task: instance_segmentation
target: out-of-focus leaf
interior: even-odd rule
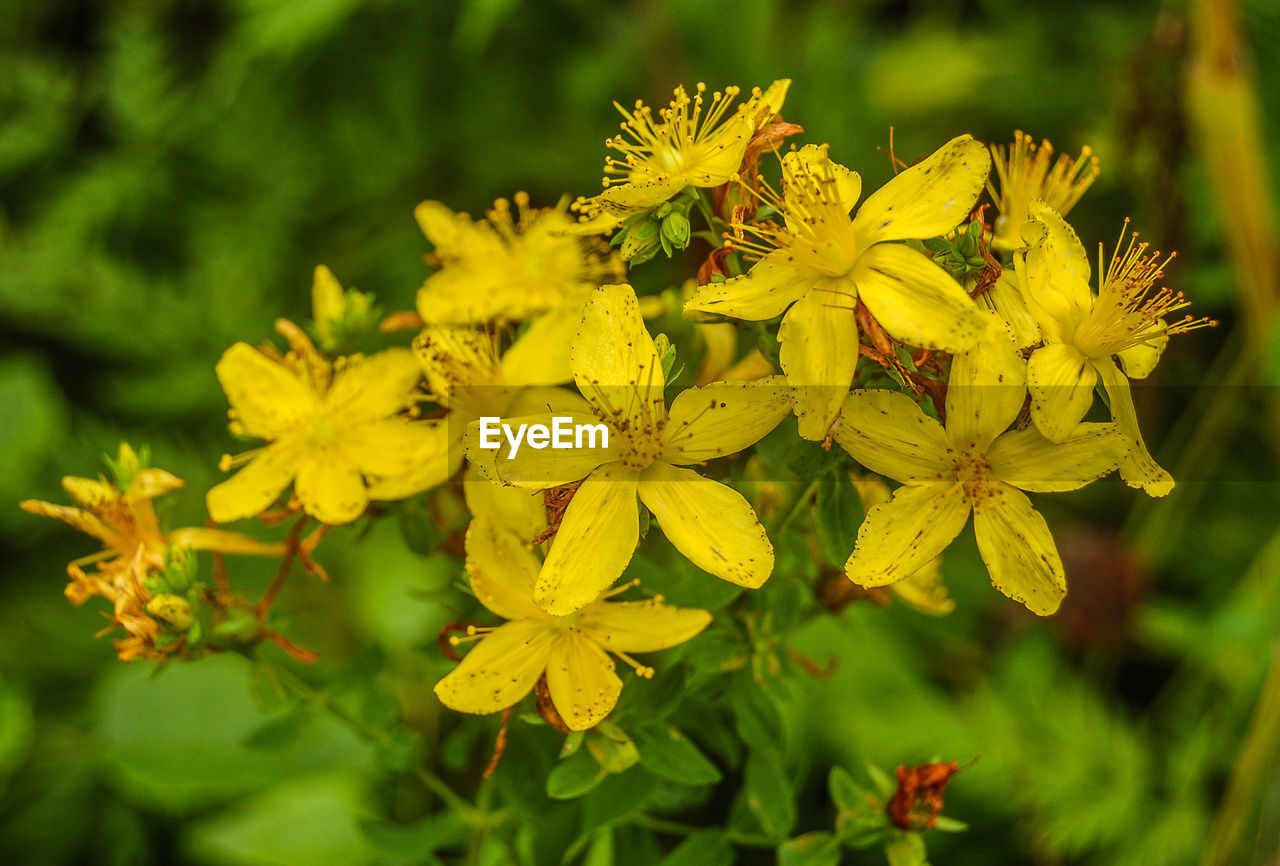
[[[732,847],[725,837],[723,831],[714,829],[693,834],[688,837],[662,859],[660,866],[730,866],[734,861],[734,853]]]
[[[861,499],[845,471],[839,470],[828,472],[820,478],[815,514],[817,536],[821,550],[829,565],[842,569],[853,548],[859,525],[864,515]]]
[[[747,760],[743,789],[746,802],[767,836],[774,838],[782,838],[790,834],[796,820],[796,807],[788,775],[783,767],[781,757],[774,747],[753,746]]]
[[[220,815],[200,821],[188,831],[186,848],[197,861],[224,866],[259,866],[276,863],[303,866],[366,866],[374,854],[360,825],[363,817],[372,811],[367,795],[357,778],[345,773],[324,773],[291,779],[240,802]]]
[[[841,850],[839,842],[830,832],[816,831],[793,838],[778,847],[778,866],[837,866],[841,857]]]
[[[118,666],[104,680],[97,701],[97,724],[109,781],[130,801],[162,812],[181,813],[214,805],[302,773],[330,769],[371,767],[371,747],[330,717],[318,716],[288,743],[268,749],[246,748],[244,741],[271,719],[253,705],[243,685],[247,670],[243,659],[216,655],[199,662],[171,666],[162,677],[151,681],[147,665]]]
[[[557,799],[571,799],[583,796],[602,782],[608,774],[586,749],[579,749],[558,763],[547,778],[546,793],[551,797]]]

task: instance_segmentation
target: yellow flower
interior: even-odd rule
[[[834,439],[866,468],[903,483],[889,501],[869,509],[845,568],[848,578],[862,587],[885,586],[907,578],[941,553],[962,530],[972,512],[979,551],[996,588],[1041,616],[1054,612],[1067,591],[1062,563],[1046,523],[1022,491],[1045,492],[1074,490],[1115,469],[1132,447],[1114,423],[1085,423],[1059,444],[1051,442],[1033,428],[1004,432],[1021,410],[1025,398],[1024,365],[1004,327],[993,325],[975,351],[954,358],[947,395],[945,428],[903,394],[884,390],[854,390],[847,399]]]
[[[292,481],[303,510],[322,522],[336,525],[354,520],[364,512],[370,498],[369,483],[416,473],[417,489],[394,491],[404,497],[448,478],[448,430],[441,422],[413,422],[403,413],[415,407],[421,372],[412,351],[394,348],[366,357],[357,355],[341,358],[332,365],[316,353],[309,340],[291,322],[277,321],[277,330],[288,337],[293,349],[285,358],[239,342],[226,351],[215,369],[231,404],[232,433],[268,440],[266,446],[235,458],[223,457],[223,470],[247,461],[241,472],[210,490],[206,501],[211,518],[221,523],[255,515],[269,507]],[[397,498],[384,489],[378,498]],[[421,466],[429,464],[437,471],[423,472]]]
[[[456,214],[439,202],[426,201],[414,211],[422,231],[435,247],[432,260],[440,266],[417,292],[417,311],[425,323],[455,325],[534,320],[512,350],[532,364],[567,373],[567,348],[575,331],[584,301],[595,286],[623,278],[622,262],[598,240],[569,233],[576,224],[563,207],[531,211],[528,196],[523,192],[515,194],[516,216],[507,200],[499,199],[484,221],[473,221],[467,214]]]
[[[783,157],[783,199],[766,192],[766,200],[781,213],[786,225],[736,226],[759,237],[759,241],[733,240],[732,245],[760,258],[747,274],[701,287],[685,305],[685,312],[703,312],[759,322],[785,313],[779,330],[780,362],[788,383],[793,386],[801,437],[812,440],[826,439],[853,380],[858,354],[857,302],[861,300],[889,334],[912,345],[955,351],[969,349],[979,338],[983,320],[979,309],[963,288],[925,255],[895,241],[936,236],[949,230],[966,217],[981,191],[991,162],[986,149],[967,135],[956,138],[918,164],[901,172],[865,201],[851,220],[849,214],[862,192],[859,175],[830,160],[825,147],[811,145]]]
[[[1098,159],[1086,145],[1077,159],[1063,153],[1050,167],[1054,150],[1047,138],[1037,147],[1030,136],[1020,130],[1015,132],[1015,141],[1011,146],[991,145],[995,170],[1000,182],[998,191],[989,179],[987,186],[999,214],[994,223],[993,247],[1010,252],[1023,246],[1021,229],[1028,216],[1028,210],[1032,200],[1041,199],[1063,216],[1070,211],[1099,175]]]
[[[434,691],[444,705],[459,712],[482,714],[498,712],[522,700],[544,674],[552,703],[570,730],[587,730],[602,721],[614,708],[622,688],[610,652],[632,666],[640,676],[652,676],[654,671],[631,658],[630,653],[658,651],[683,642],[702,632],[712,617],[703,610],[673,608],[657,598],[649,601],[613,603],[600,599],[567,616],[548,615],[533,601],[533,589],[540,565],[532,553],[483,515],[472,522],[466,538],[467,567],[473,592],[486,608],[509,622],[495,628],[471,628],[468,632],[483,637],[452,672],[436,684]]]
[[[1125,482],[1154,496],[1166,495],[1175,482],[1155,461],[1143,442],[1127,378],[1144,379],[1156,364],[1170,336],[1210,324],[1208,320],[1189,317],[1169,325],[1163,317],[1189,306],[1182,294],[1155,287],[1172,255],[1162,259],[1158,253],[1147,254],[1148,244],[1136,242],[1136,233],[1122,251],[1118,244],[1095,297],[1090,290],[1090,267],[1087,255],[1071,227],[1042,200],[1030,204],[1031,221],[1024,227],[1033,243],[1014,258],[1027,309],[1038,324],[1045,344],[1029,357],[1027,375],[1033,421],[1048,439],[1061,442],[1078,424],[1092,404],[1095,385],[1100,378],[1108,394],[1113,418],[1137,446],[1120,471]],[[1124,373],[1111,358],[1118,355]]]
[[[74,508],[36,500],[20,502],[20,507],[33,514],[58,519],[101,541],[103,551],[71,562],[66,569],[71,580],[64,593],[77,607],[95,595],[109,599],[114,605],[113,622],[130,635],[116,644],[121,660],[164,657],[165,652],[154,645],[161,628],[146,608],[153,598],[142,582],[149,575],[164,569],[167,553],[172,547],[246,554],[279,555],[284,551],[280,544],[266,544],[241,534],[200,527],[178,529],[166,534],[160,530],[151,500],[183,486],[182,480],[158,468],[138,468],[138,457],[128,445],[121,444],[118,464],[130,469],[131,477],[124,492],[103,478],[63,477],[62,486],[78,505]],[[94,572],[88,574],[82,566],[96,564]]]
[[[712,94],[710,106],[704,111],[706,84],[698,83],[691,97],[682,85],[677,87],[669,106],[659,111],[660,121],[655,123],[651,109],[638,100],[633,112],[613,103],[625,119],[619,135],[606,140],[606,146],[619,152],[623,159],[605,158],[604,193],[575,202],[575,210],[582,211],[592,230],[606,231],[629,215],[644,211],[671,198],[687,187],[714,188],[735,179],[752,136],[781,110],[791,80],[786,79],[775,81],[765,93],[754,88],[752,97],[730,116],[729,111],[740,89],[732,86]]]
[[[668,412],[664,399],[664,376],[654,342],[646,331],[633,290],[625,284],[598,288],[587,305],[571,356],[575,377],[594,414],[549,413],[513,419],[510,423],[551,424],[551,415],[568,416],[576,424],[604,424],[608,430],[608,446],[567,450],[520,449],[512,460],[505,446],[491,460],[496,479],[505,484],[543,489],[584,479],[567,508],[535,589],[536,602],[552,614],[565,615],[591,602],[624,571],[639,540],[638,495],[672,544],[700,569],[744,587],[758,588],[773,572],[773,549],[751,506],[739,493],[684,467],[743,450],[770,432],[790,410],[790,397],[778,376],[754,382],[719,383],[680,392]]]
[[[950,598],[941,573],[942,556],[937,556],[906,577],[890,586],[889,590],[901,601],[916,610],[927,615],[940,616],[951,613],[955,608],[955,601]],[[860,496],[865,511],[888,501],[892,495],[886,483],[879,476],[866,475],[860,477],[854,476],[852,480]]]

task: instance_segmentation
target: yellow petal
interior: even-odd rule
[[[315,394],[307,384],[289,368],[269,358],[261,352],[242,342],[229,347],[216,365],[216,374],[246,434],[263,439],[274,439],[294,428],[315,412],[318,404]]]
[[[285,551],[282,543],[266,543],[242,534],[204,527],[190,527],[175,530],[168,535],[168,540],[171,544],[196,550],[206,550],[237,554],[279,556]]]
[[[501,528],[513,534],[521,541],[528,543],[549,525],[542,491],[502,486],[482,476],[473,465],[468,465],[464,475],[464,497],[469,511],[476,517],[486,516]]]
[[[415,422],[400,418],[389,418],[365,423],[345,432],[342,439],[335,444],[364,474],[379,477],[395,477],[411,472],[438,453],[444,442],[439,430],[441,422]]]
[[[505,414],[514,417],[545,413],[579,416],[589,418],[593,416],[590,404],[575,392],[566,388],[543,386],[529,386],[515,390],[512,395]]]
[[[699,287],[684,305],[685,313],[700,312],[750,321],[760,321],[773,318],[779,315],[820,281],[812,272],[797,269],[791,261],[794,257],[787,249],[778,249],[767,254],[753,265],[747,273],[721,282],[713,282]]]
[[[1070,342],[1079,324],[1088,313],[1093,303],[1092,293],[1089,287],[1090,269],[1088,258],[1073,229],[1052,209],[1037,199],[1032,202],[1030,209],[1031,218],[1022,231],[1030,246],[1014,256],[1028,310],[1038,322],[1046,340],[1053,342]]]
[[[1086,310],[1091,306],[1088,287],[1091,279],[1091,268],[1088,255],[1074,230],[1059,213],[1041,199],[1035,199],[1029,204],[1028,217],[1041,225],[1023,232],[1028,233],[1037,241],[1032,246],[1045,260],[1045,265],[1052,270],[1056,283],[1060,278],[1062,287],[1071,289],[1079,293],[1082,286],[1084,294],[1072,298],[1077,305]]]
[[[109,547],[116,548],[123,543],[120,535],[105,524],[96,516],[83,510],[37,500],[25,500],[19,503],[21,509],[30,513],[59,520],[99,540]]]
[[[1034,509],[1025,494],[1005,484],[997,484],[982,498],[975,503],[974,526],[980,554],[988,569],[992,583],[998,590],[1038,615],[1049,615],[1056,611],[1066,593],[1065,573],[1055,544],[1044,518]]]
[[[268,446],[234,476],[209,490],[206,499],[208,513],[215,522],[224,523],[256,515],[269,507],[289,484],[298,470],[302,451],[295,440],[284,440]]]
[[[751,505],[737,492],[723,484],[704,478],[693,471],[657,461],[642,474],[638,490],[640,497],[670,542],[696,566],[720,578],[744,587],[759,588],[772,573],[774,562],[773,548]]]
[[[622,652],[656,652],[686,641],[700,633],[711,621],[711,614],[703,610],[679,608],[654,600],[634,602],[599,602],[583,610],[579,616],[582,627],[591,639],[607,650]]]
[[[634,292],[629,285],[604,285],[594,291],[584,310],[582,321],[572,346],[571,363],[579,389],[601,417],[610,419],[616,429],[633,431],[655,431],[665,418],[664,377],[653,341],[645,327]]]
[[[152,468],[139,471],[133,477],[124,497],[129,500],[153,499],[184,486],[184,482],[172,474],[162,469]]]
[[[1114,423],[1081,423],[1061,443],[1052,443],[1033,426],[1020,431],[1006,433],[995,440],[987,452],[987,461],[996,478],[1018,488],[1034,492],[1057,492],[1077,489],[1114,470],[1126,459],[1133,446]]]
[[[447,251],[456,247],[461,233],[468,230],[470,222],[465,215],[456,214],[440,202],[432,201],[424,201],[415,208],[415,218],[420,228],[428,240],[440,250]]]
[[[456,711],[477,714],[497,712],[515,704],[528,694],[546,669],[552,647],[557,637],[556,631],[537,621],[515,621],[504,624],[488,634],[473,647],[453,671],[436,684],[434,690],[441,703]]]
[[[101,479],[93,479],[71,476],[61,478],[62,487],[78,505],[92,512],[100,514],[105,511],[117,509],[123,498],[115,486]]]
[[[854,220],[854,228],[866,244],[887,240],[922,239],[937,236],[956,226],[968,216],[985,185],[991,164],[991,157],[986,147],[967,134],[950,141],[924,160],[902,171],[864,201]]]
[[[784,184],[812,184],[811,178],[816,178],[822,184],[830,183],[835,187],[836,197],[840,202],[846,214],[852,211],[861,195],[862,185],[860,175],[844,166],[829,159],[827,145],[808,144],[797,151],[788,152],[783,158]]]
[[[1149,495],[1155,497],[1165,496],[1172,490],[1174,483],[1172,476],[1158,464],[1150,453],[1141,434],[1129,384],[1128,379],[1110,359],[1093,360],[1093,364],[1109,396],[1112,417],[1123,434],[1133,441],[1134,447],[1119,468],[1121,477],[1131,487],[1140,488]]]
[[[620,459],[617,430],[592,414],[558,411],[511,418],[482,418],[468,424],[465,448],[469,459],[491,475],[495,481],[504,485],[542,489],[580,480],[600,466]],[[548,431],[545,443],[541,434],[536,439],[543,447],[532,446],[527,438],[540,427]],[[556,430],[560,431],[560,441],[573,443],[573,447],[554,448]]]
[[[962,447],[971,445],[981,451],[1021,413],[1026,395],[1026,363],[1015,347],[1012,334],[1003,320],[993,314],[986,314],[988,324],[983,337],[972,351],[956,355],[951,365],[946,400],[947,432],[954,443]]]
[[[783,376],[775,376],[753,382],[720,382],[684,390],[673,401],[662,435],[665,447],[663,459],[676,464],[698,463],[744,450],[768,434],[791,412],[792,403],[790,391]]]
[[[566,615],[591,603],[622,574],[633,555],[639,539],[639,515],[636,494],[638,474],[617,463],[596,469],[578,488],[565,512],[549,554],[543,565],[535,590],[535,602],[552,615]]]
[[[933,479],[950,467],[946,454],[952,443],[938,422],[924,413],[916,403],[904,394],[884,389],[865,390],[859,389],[852,392],[844,402],[840,422],[835,432],[835,441],[860,463],[872,471],[904,483]]]
[[[968,518],[970,508],[959,485],[947,483],[900,487],[888,501],[869,510],[859,530],[853,552],[845,564],[845,573],[854,583],[864,587],[885,586],[907,578],[941,553],[958,536]]]
[[[1128,379],[1143,380],[1153,371],[1169,341],[1168,336],[1160,336],[1146,343],[1141,343],[1122,350],[1118,354],[1121,366]]]
[[[387,418],[404,410],[413,402],[410,396],[423,375],[419,363],[412,350],[399,347],[387,349],[365,358],[353,357],[337,374],[325,398],[325,410],[335,422],[352,424]]]
[[[838,415],[853,378],[858,357],[857,347],[859,336],[854,306],[856,298],[816,289],[808,293],[789,309],[782,321],[778,337],[781,343],[780,362],[788,383],[793,388],[794,410],[799,420],[799,435],[804,439],[822,441]]]
[[[979,307],[995,311],[1009,325],[1019,349],[1023,349],[1040,342],[1042,337],[1038,323],[1029,311],[1019,281],[1013,268],[1005,268],[992,286],[987,291],[975,297]]]
[[[581,305],[567,304],[534,319],[525,331],[502,356],[501,367],[505,382],[510,386],[533,385],[557,385],[569,382],[574,378],[570,363],[570,347],[580,325],[582,313]]]
[[[1066,438],[1082,419],[1092,405],[1097,376],[1091,364],[1073,346],[1062,344],[1050,344],[1034,351],[1027,363],[1027,385],[1031,400],[1031,417],[1042,433],[1052,441],[1059,442]]]
[[[904,245],[886,243],[873,246],[859,257],[852,276],[859,296],[886,331],[895,337],[913,345],[950,351],[965,351],[975,345],[985,331],[987,319],[968,293],[928,257]]]
[[[569,630],[553,645],[546,670],[548,690],[553,704],[566,725],[572,730],[578,731],[590,729],[606,718],[616,705],[623,684],[614,671],[614,663],[603,650],[576,630]]]
[[[461,443],[454,438],[447,419],[419,422],[413,422],[408,425],[417,443],[411,446],[417,455],[414,465],[404,473],[369,479],[368,495],[371,500],[396,500],[408,497],[444,483],[458,471],[463,461],[463,449]]]
[[[492,519],[480,514],[471,522],[466,534],[466,569],[470,577],[471,586],[478,600],[492,612],[508,620],[525,619],[548,620],[547,615],[533,602],[533,591],[541,564],[530,550],[526,549],[519,539],[503,529]]]
[[[295,491],[305,511],[323,523],[335,525],[351,522],[362,515],[369,501],[364,481],[356,465],[332,449],[319,448],[305,454],[299,464],[295,487]]]
[[[587,212],[597,207],[606,213],[621,218],[651,208],[669,199],[692,182],[683,176],[664,175],[656,178],[639,177],[626,183],[612,185],[587,201]]]

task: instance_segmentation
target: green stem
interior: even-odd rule
[[[1234,767],[1227,790],[1216,815],[1210,839],[1201,862],[1202,866],[1227,866],[1245,861],[1254,851],[1246,851],[1245,832],[1256,818],[1265,785],[1273,782],[1275,761],[1280,754],[1280,645],[1273,653],[1271,668],[1254,712],[1250,727]]]
[[[818,488],[820,476],[811,479],[803,488],[797,488],[793,491],[793,495],[779,508],[776,519],[767,526],[767,535],[775,542],[781,534],[809,501]]]
[[[713,828],[697,826],[641,814],[629,819],[629,823],[639,828],[669,835],[685,837]],[[764,848],[773,849],[780,843],[762,835],[746,833],[727,828],[722,831],[725,839],[732,844],[742,847]]]

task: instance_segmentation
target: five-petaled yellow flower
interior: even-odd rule
[[[602,721],[615,706],[624,683],[616,674],[610,652],[631,665],[642,676],[653,676],[653,670],[632,659],[630,653],[659,651],[693,638],[709,624],[712,616],[703,610],[674,608],[657,599],[638,602],[606,602],[603,598],[567,616],[553,616],[543,611],[532,599],[539,568],[536,556],[483,515],[472,522],[466,538],[466,566],[474,593],[484,606],[509,622],[492,629],[468,629],[483,638],[434,689],[444,706],[462,712],[482,714],[500,711],[520,701],[545,673],[548,692],[557,712],[571,730],[587,730]]]
[[[619,135],[606,140],[606,146],[622,154],[622,159],[606,157],[603,193],[575,202],[574,209],[582,211],[591,230],[608,231],[625,217],[646,210],[671,198],[687,187],[714,188],[735,179],[753,135],[781,110],[791,80],[785,79],[775,81],[765,92],[754,88],[752,98],[740,105],[735,113],[728,114],[740,88],[732,86],[712,94],[710,107],[704,108],[706,85],[698,82],[691,97],[682,84],[676,88],[669,106],[660,110],[660,121],[655,123],[651,108],[637,101],[633,112],[613,103],[625,119]]]
[[[63,477],[62,486],[78,505],[74,508],[36,500],[24,500],[19,506],[30,513],[58,519],[101,541],[103,551],[71,562],[66,569],[71,580],[64,593],[77,607],[94,595],[107,598],[114,606],[113,622],[129,634],[115,644],[121,660],[164,657],[165,652],[154,645],[161,628],[147,607],[155,600],[143,582],[150,574],[163,570],[170,547],[248,554],[279,555],[283,548],[278,544],[266,544],[241,534],[200,527],[181,528],[165,534],[159,526],[151,500],[183,486],[183,482],[166,470],[140,467],[138,457],[128,445],[121,444],[117,463],[132,475],[124,491],[102,478]],[[88,574],[82,566],[96,564],[94,572]]]
[[[1170,336],[1209,324],[1208,320],[1189,317],[1169,325],[1163,317],[1188,306],[1182,294],[1154,288],[1170,258],[1147,253],[1147,245],[1131,239],[1122,252],[1118,244],[1095,297],[1091,291],[1089,258],[1073,230],[1058,213],[1040,200],[1030,204],[1031,221],[1023,227],[1032,244],[1014,257],[1016,270],[1029,313],[1037,323],[1045,345],[1034,350],[1028,361],[1027,376],[1032,418],[1042,433],[1052,441],[1061,441],[1071,433],[1092,405],[1095,385],[1100,378],[1108,395],[1113,419],[1137,447],[1119,470],[1125,482],[1154,496],[1165,496],[1175,484],[1171,476],[1151,457],[1140,432],[1128,378],[1143,379],[1153,370]],[[1111,358],[1118,355],[1123,372]]]
[[[956,538],[973,512],[978,547],[995,587],[1040,616],[1055,612],[1066,592],[1064,568],[1046,523],[1022,491],[1045,492],[1074,490],[1115,469],[1133,447],[1114,423],[1083,423],[1059,444],[1049,441],[1033,426],[1020,431],[1004,432],[1021,410],[1025,397],[1025,367],[1002,323],[995,322],[975,351],[954,358],[946,397],[946,427],[924,413],[908,395],[884,390],[856,390],[848,396],[834,439],[866,468],[903,483],[889,501],[869,509],[845,568],[848,578],[864,587],[889,585],[910,576],[940,553]]]
[[[564,615],[591,602],[623,573],[639,540],[638,496],[674,546],[700,569],[747,588],[757,588],[772,574],[773,548],[749,503],[735,490],[684,467],[746,449],[772,430],[790,412],[790,396],[778,376],[751,382],[717,383],[680,392],[668,412],[664,399],[664,375],[654,342],[646,330],[631,286],[612,285],[599,288],[586,306],[571,358],[575,379],[595,414],[568,415],[575,424],[604,424],[608,430],[608,447],[543,450],[523,448],[510,460],[506,446],[491,460],[498,482],[542,489],[583,479],[566,511],[536,585],[535,599],[548,613]],[[552,413],[513,419],[508,423],[552,424]]]
[[[484,221],[476,221],[435,201],[421,202],[414,212],[420,228],[435,247],[432,259],[440,268],[428,277],[417,293],[417,311],[425,324],[456,325],[532,320],[530,326],[508,350],[510,361],[545,382],[568,381],[568,348],[580,318],[582,305],[595,286],[621,279],[624,273],[620,259],[599,240],[574,233],[576,224],[563,207],[531,210],[527,193],[516,193],[514,218],[508,200],[499,199]]]
[[[686,312],[701,312],[748,320],[766,320],[785,312],[779,332],[781,367],[793,387],[801,437],[812,440],[826,439],[853,380],[858,354],[857,304],[860,299],[890,335],[913,345],[956,351],[971,348],[980,336],[983,320],[978,307],[961,286],[927,256],[895,241],[933,237],[952,229],[969,213],[984,185],[991,161],[986,148],[966,134],[949,142],[931,156],[902,172],[865,200],[854,217],[849,216],[861,193],[860,175],[830,160],[825,146],[810,145],[784,156],[782,200],[766,191],[766,200],[780,212],[785,224],[735,226],[760,240],[733,240],[728,243],[760,258],[745,275],[701,287],[685,305]]]
[[[214,521],[225,522],[255,515],[269,507],[292,481],[303,510],[325,524],[343,524],[363,514],[371,498],[401,498],[442,482],[448,477],[448,430],[442,422],[412,421],[406,413],[416,405],[421,370],[411,350],[391,348],[370,356],[348,356],[330,365],[293,324],[280,319],[276,328],[289,339],[293,349],[285,358],[238,342],[225,352],[215,369],[231,405],[232,433],[268,440],[265,447],[223,462],[224,469],[248,461],[238,474],[208,491],[207,508]],[[416,484],[380,490],[379,481],[394,481],[413,472]],[[439,469],[435,472],[420,471],[424,463]]]

